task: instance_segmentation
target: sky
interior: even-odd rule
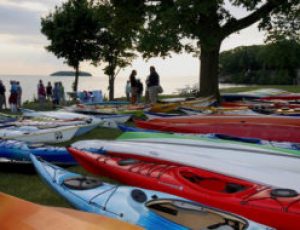
[[[63,59],[58,59],[51,53],[45,50],[45,46],[49,44],[45,36],[40,33],[40,18],[46,15],[56,7],[54,6],[62,4],[63,0],[0,0],[0,75],[10,74],[31,75],[48,75],[55,71],[64,70],[70,70],[70,67],[64,64]],[[149,71],[149,66],[154,65],[161,75],[168,77],[181,76],[198,76],[199,72],[199,60],[191,55],[186,54],[174,55],[170,58],[163,59],[159,58],[153,58],[147,61],[141,58],[137,58],[132,64],[132,66],[128,67],[120,72],[121,75],[129,75],[132,69],[136,69],[139,75],[146,76]],[[230,36],[224,40],[221,47],[221,51],[231,49],[243,45],[262,44],[264,39],[264,33],[257,30],[257,25],[254,25]],[[83,63],[81,69],[90,72],[96,76],[103,75],[101,66],[96,68],[87,63]],[[245,10],[235,7],[231,7],[230,10],[238,18],[245,15]]]

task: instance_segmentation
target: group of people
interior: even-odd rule
[[[65,96],[64,87],[62,83],[63,82],[55,82],[53,87],[51,83],[52,82],[48,82],[47,86],[45,87],[42,80],[39,80],[39,82],[37,88],[38,99],[40,106],[40,108],[42,108],[46,100],[51,101],[52,101],[53,105],[53,108],[57,108],[55,107],[57,106],[64,103],[65,99]]]
[[[21,107],[22,103],[22,88],[19,81],[10,81],[10,91],[9,102],[11,110],[11,112],[15,113]],[[6,88],[2,81],[0,79],[0,109],[7,109],[6,98],[5,92],[6,94]]]
[[[147,78],[145,84],[146,82],[145,99],[145,103],[149,103],[154,104],[157,102],[157,98],[158,94],[162,92],[162,89],[160,85],[160,78],[157,72],[156,71],[154,66],[150,66],[150,74]],[[144,89],[143,84],[140,80],[136,78],[137,74],[137,70],[132,70],[132,71],[126,85],[126,94],[127,100],[131,102],[133,104],[140,103],[143,92]]]

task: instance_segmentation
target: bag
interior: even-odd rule
[[[159,86],[158,84],[157,89],[157,93],[160,93],[158,94],[163,93],[163,89],[160,84]]]

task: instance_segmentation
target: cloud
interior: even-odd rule
[[[46,11],[49,9],[62,2],[61,0],[42,0],[44,1],[36,0],[2,0],[0,3],[0,5],[23,9],[28,10],[42,12]]]
[[[20,8],[8,6],[0,5],[0,33],[3,34],[12,34],[16,35],[17,34],[39,34],[40,32],[40,14],[37,12],[26,10]]]

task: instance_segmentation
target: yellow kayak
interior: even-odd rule
[[[199,98],[192,100],[187,101],[170,103],[156,104],[151,107],[150,112],[169,112],[173,110],[175,110],[179,107],[184,106],[192,106],[192,105],[200,107],[207,107],[211,105],[211,104],[215,102],[215,98],[213,97],[206,97],[202,98]]]
[[[142,229],[142,228],[117,220],[99,215],[87,213],[65,208],[57,208],[44,206],[35,204],[0,192],[0,216],[1,230],[41,230],[39,229],[48,230],[72,230],[76,229],[93,230],[131,230]]]

